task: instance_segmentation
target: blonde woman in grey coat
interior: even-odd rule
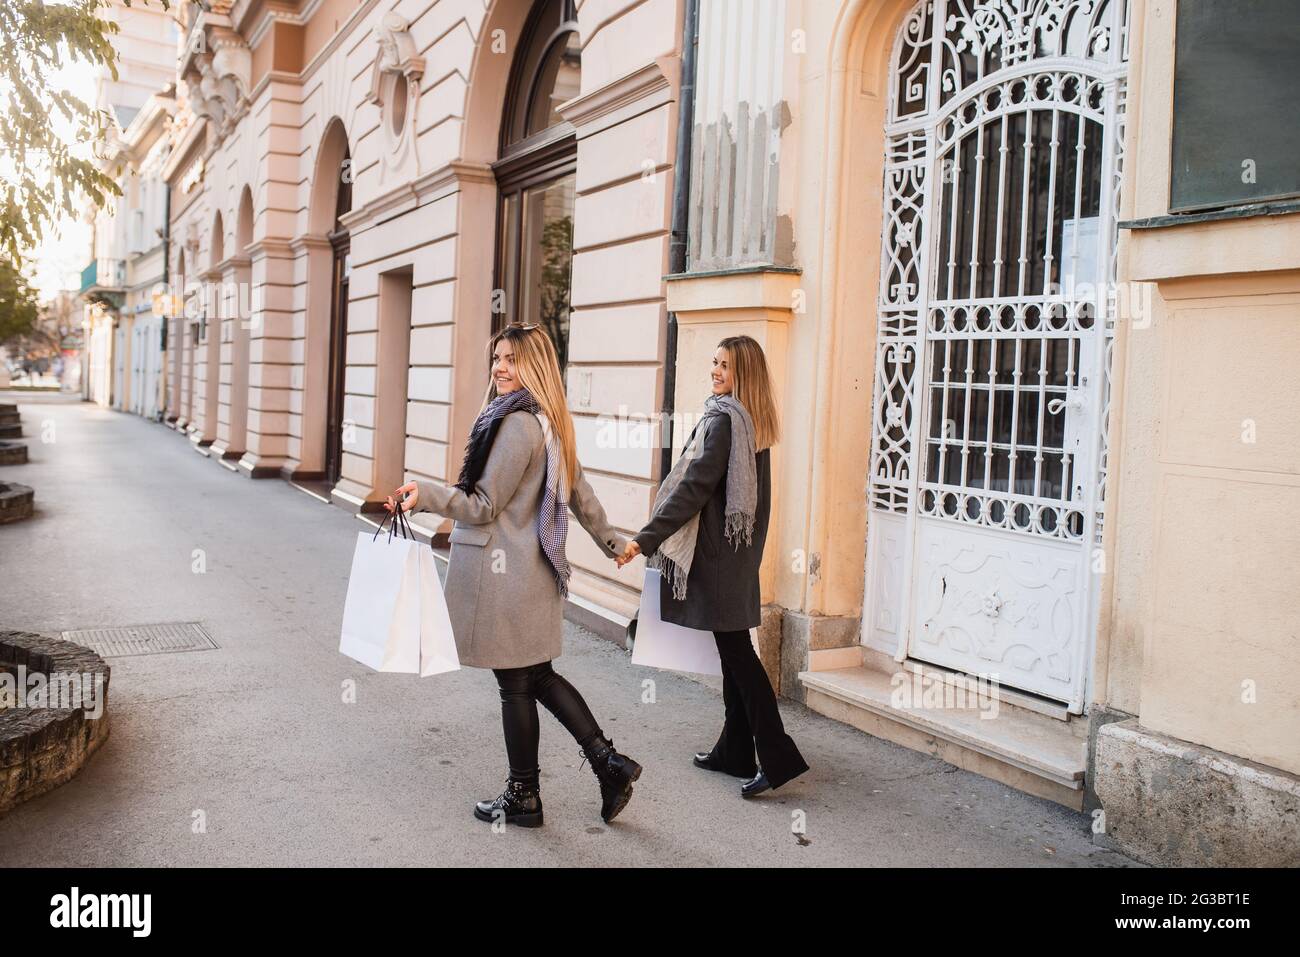
[[[574,435],[555,350],[547,334],[539,326],[510,325],[492,339],[492,377],[485,404],[471,432],[458,482],[453,487],[417,480],[395,490],[405,512],[429,511],[455,520],[445,594],[461,664],[492,669],[499,683],[509,774],[505,789],[496,799],[478,802],[475,816],[533,828],[543,824],[538,762],[539,728],[537,702],[541,702],[576,739],[601,784],[603,820],[610,822],[626,805],[642,766],[613,749],[579,692],[551,667],[561,652],[562,605],[571,572],[564,553],[569,509],[609,558],[618,557],[627,542],[611,527],[577,460]],[[390,496],[385,506],[392,512],[395,500]]]

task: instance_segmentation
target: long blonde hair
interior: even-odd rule
[[[567,491],[577,470],[576,442],[573,424],[559,367],[557,352],[550,338],[540,326],[507,325],[493,337],[488,344],[489,369],[499,341],[508,340],[514,348],[515,374],[522,386],[528,389],[539,405],[560,445],[563,471],[560,487]],[[498,395],[490,372],[483,408]]]
[[[780,436],[780,424],[772,389],[771,381],[763,350],[756,340],[746,335],[723,338],[718,345],[727,351],[734,383],[732,395],[749,413],[754,425],[756,450],[760,451],[776,444]]]

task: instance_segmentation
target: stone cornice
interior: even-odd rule
[[[251,267],[252,261],[251,257],[244,255],[235,254],[226,258],[219,263],[214,268],[222,273],[243,267]]]
[[[179,60],[177,70],[178,76],[183,77],[199,70],[199,60],[210,53],[206,38],[211,28],[215,27],[219,30],[234,32],[234,27],[227,15],[212,10],[201,10],[191,28],[184,51]],[[206,39],[200,44],[193,43],[193,38],[201,32]]]
[[[303,76],[287,71],[267,70],[250,92],[249,97],[250,102],[256,102],[268,86],[273,82],[277,82],[299,86],[303,84]]]
[[[320,7],[322,0],[306,0],[300,3],[293,0],[267,0],[263,3],[256,0],[238,0],[231,13],[231,19],[236,29],[247,38],[250,47],[255,47],[262,41],[273,23],[278,21],[294,25],[303,25],[312,18]]]
[[[339,223],[351,232],[357,226],[390,212],[396,215],[414,208],[419,205],[420,194],[413,182],[404,183],[374,199],[368,203],[341,216]]]
[[[139,160],[157,138],[157,134],[165,133],[166,120],[176,112],[177,106],[175,98],[154,93],[146,102],[144,106],[123,132],[123,143],[134,159]]]
[[[249,258],[250,262],[277,255],[281,258],[289,258],[294,252],[292,241],[278,238],[265,238],[255,241],[246,247],[246,252]]]
[[[626,111],[630,107],[644,106],[646,101],[655,98],[661,103],[676,100],[680,74],[680,58],[675,56],[663,56],[591,93],[574,98],[557,106],[557,111],[577,129],[580,137],[613,124],[617,113]]]
[[[447,164],[410,182],[401,185],[373,199],[365,205],[346,214],[341,219],[341,223],[351,231],[363,226],[377,224],[457,191],[466,183],[495,184],[495,178],[489,165],[457,160]]]
[[[332,245],[326,236],[314,234],[301,234],[289,241],[286,245],[288,249],[294,256],[306,249],[331,249]]]
[[[801,287],[801,270],[796,267],[758,265],[743,268],[696,273],[664,275],[667,309],[677,314],[679,321],[716,321],[729,318],[741,319],[755,311],[763,311],[786,319],[793,316],[794,292]]]
[[[169,183],[179,171],[189,156],[194,150],[195,145],[202,140],[207,124],[206,118],[196,117],[185,133],[180,143],[175,147],[165,163],[161,172],[161,178]]]

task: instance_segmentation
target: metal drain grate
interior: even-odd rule
[[[216,649],[216,644],[198,622],[174,622],[117,628],[106,628],[66,631],[61,634],[63,638],[89,648],[104,658],[152,654],[159,654]]]

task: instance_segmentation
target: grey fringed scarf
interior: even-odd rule
[[[729,394],[710,396],[705,402],[706,416],[728,414],[731,421],[731,442],[726,480],[725,537],[738,550],[742,542],[751,546],[757,501],[757,483],[755,433],[751,416],[741,403]],[[685,600],[688,578],[695,551],[699,520],[698,512],[672,535],[667,538],[647,560],[647,567],[658,569],[671,583],[673,598],[678,601]],[[654,504],[655,512],[680,484],[692,460],[698,454],[701,434],[698,430],[695,437],[679,458],[659,488]]]

